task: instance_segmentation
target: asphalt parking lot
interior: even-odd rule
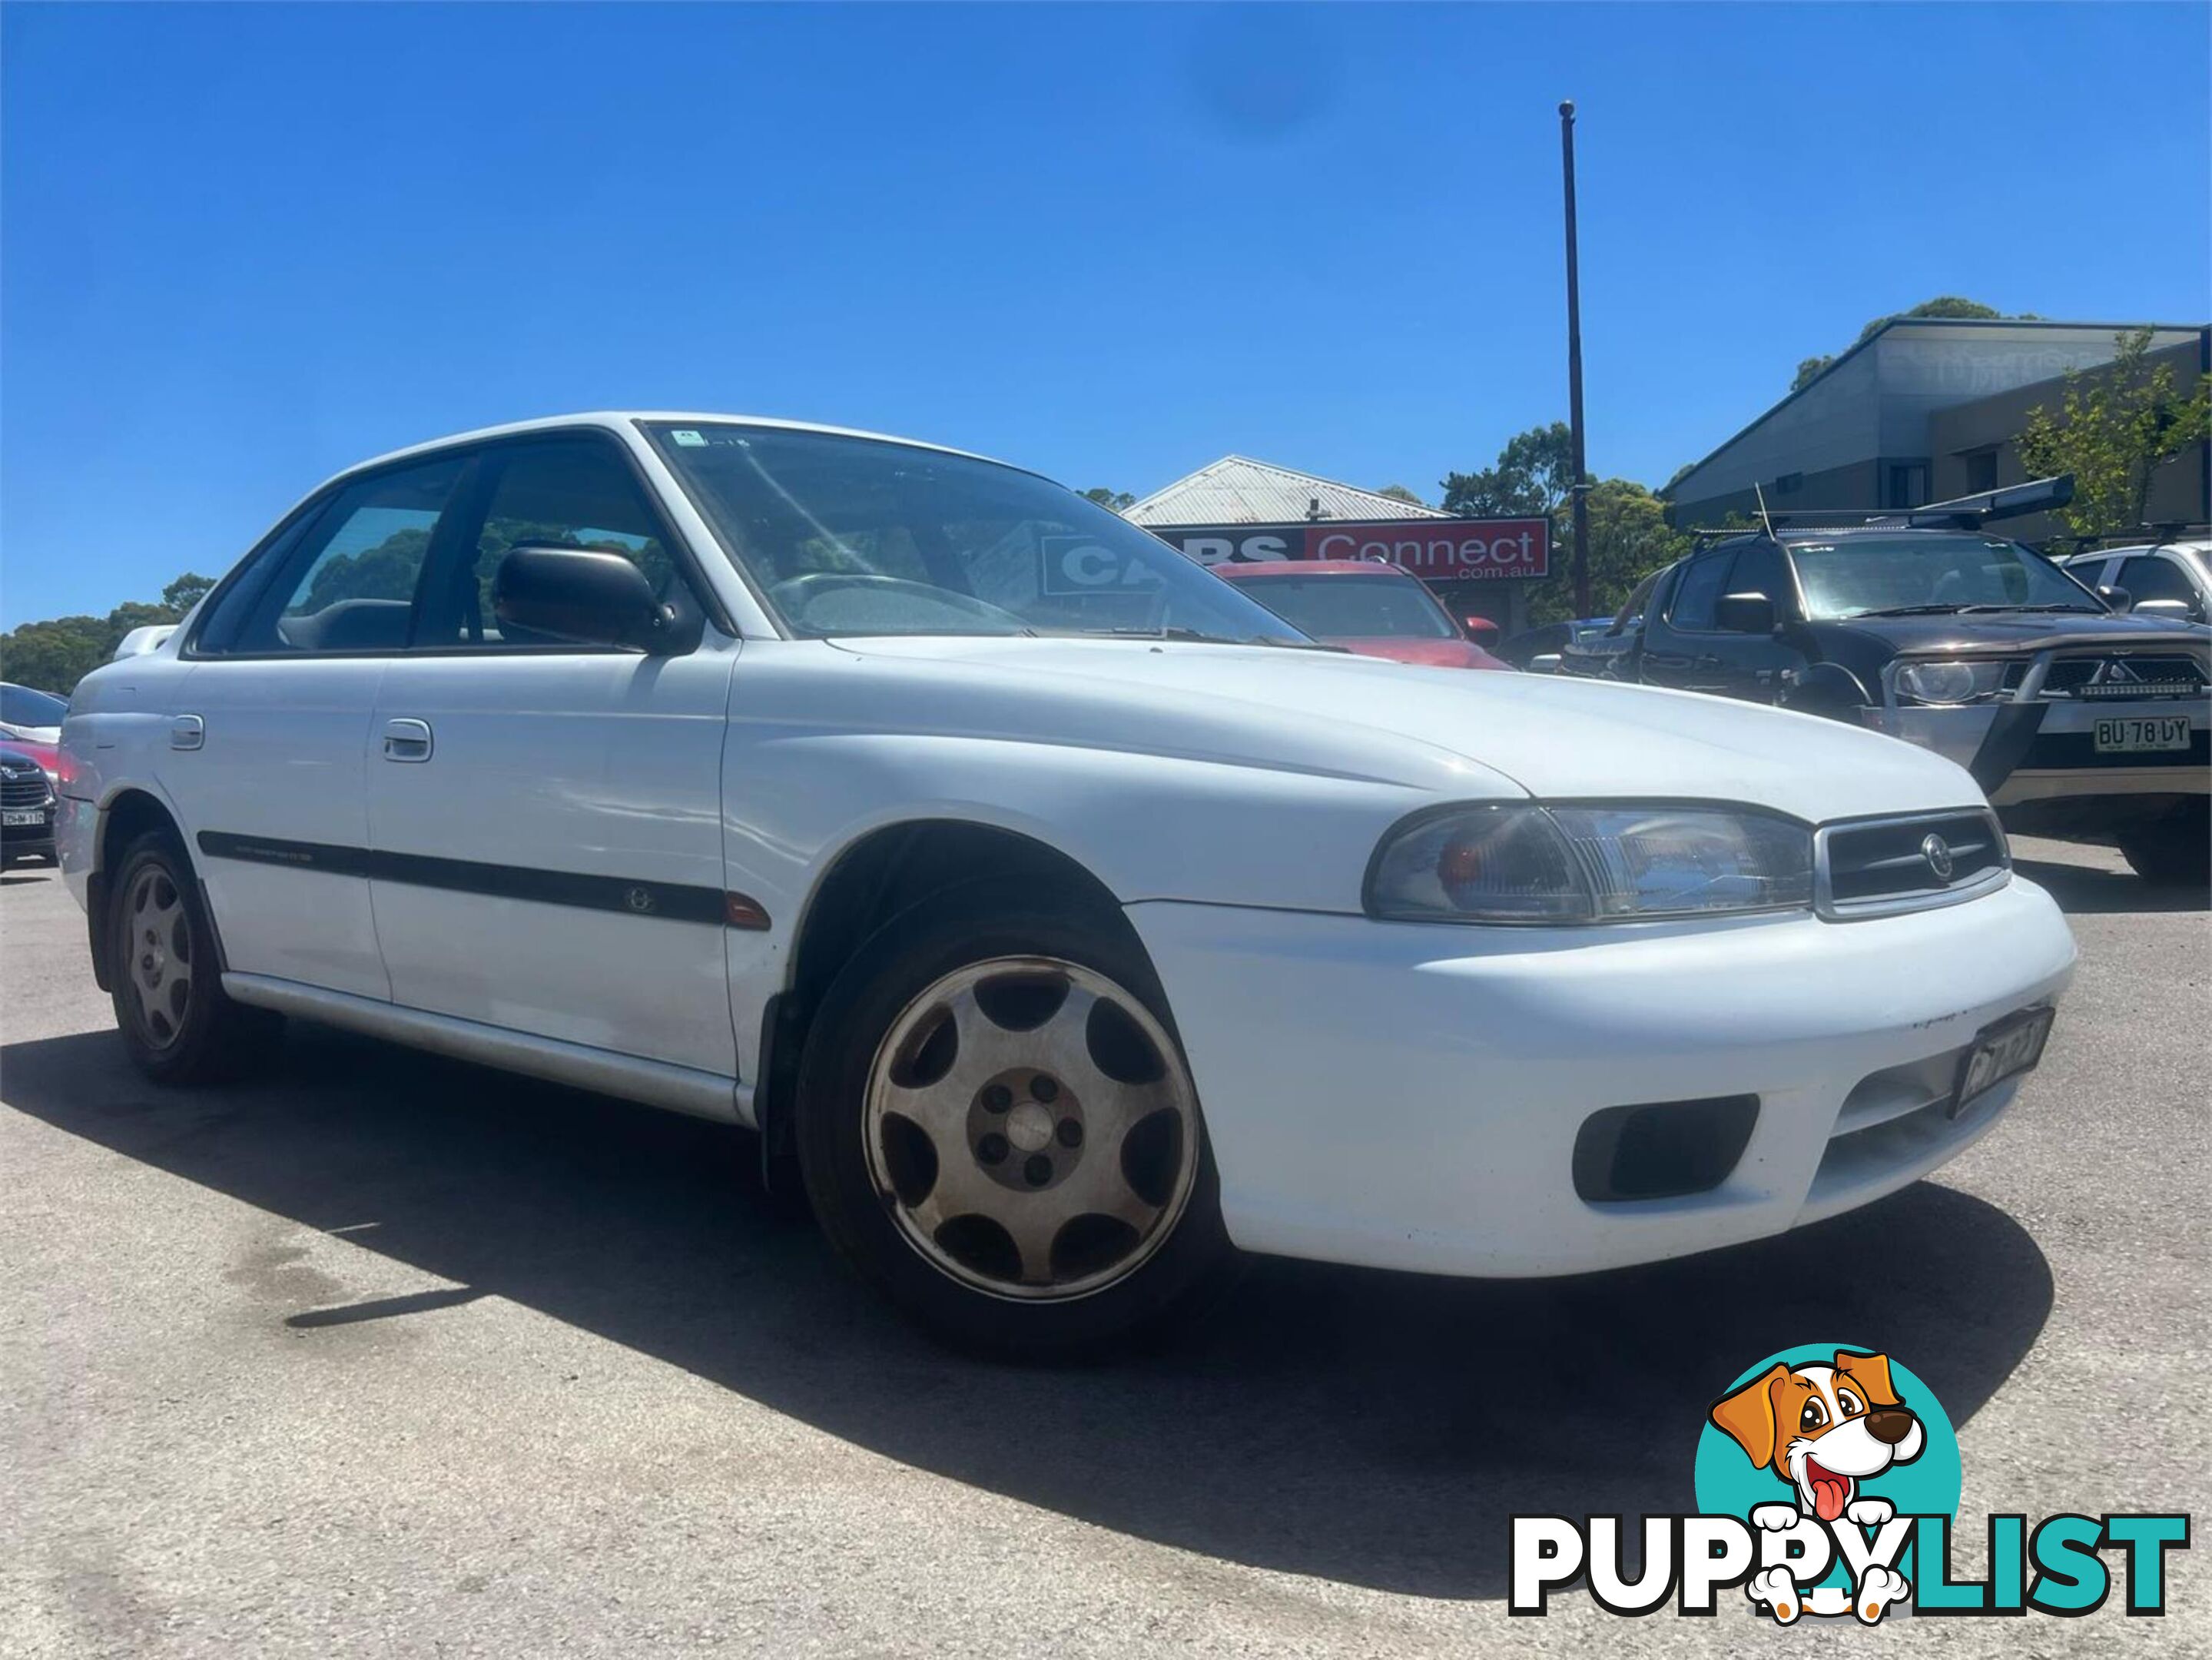
[[[1774,1639],[1739,1603],[1714,1621],[1613,1620],[1571,1593],[1543,1620],[1508,1620],[1502,1604],[1508,1519],[1516,1512],[1682,1510],[1703,1408],[1738,1369],[1784,1345],[1828,1340],[1885,1347],[1933,1385],[1959,1426],[1966,1472],[1960,1571],[1978,1562],[1981,1513],[2200,1510],[2212,1461],[2207,1233],[2212,931],[2203,897],[2155,893],[2103,851],[2021,842],[2021,867],[2066,904],[2084,955],[2050,1049],[2006,1123],[1951,1167],[1870,1209],[1779,1242],[1573,1282],[1487,1286],[1262,1262],[1232,1304],[1178,1347],[1100,1369],[1013,1371],[952,1359],[908,1332],[758,1190],[749,1140],[708,1126],[316,1031],[295,1029],[266,1079],[222,1092],[161,1093],[129,1070],[88,968],[78,911],[42,867],[1,878],[0,1654],[33,1655],[1036,1654],[1446,1654],[1608,1645],[1632,1652],[1869,1639],[1830,1631]],[[2175,1559],[2170,1618],[1897,1622],[1889,1640],[1967,1653],[2204,1650],[2212,1608],[2203,1548]]]

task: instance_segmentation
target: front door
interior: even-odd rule
[[[613,438],[576,433],[483,450],[466,517],[426,579],[415,649],[383,676],[367,761],[374,917],[397,1004],[733,1078],[737,1061],[725,966],[720,772],[727,702],[738,645],[710,629],[700,647],[679,655],[647,656],[633,648],[570,645],[500,627],[491,598],[500,556],[520,543],[600,548],[631,557],[674,603],[694,604],[670,533]]]
[[[381,677],[408,643],[411,598],[442,514],[458,496],[465,464],[446,458],[359,477],[299,515],[220,593],[192,642],[168,703],[161,781],[177,809],[206,887],[230,969],[382,1000],[389,994],[370,907],[364,759]]]

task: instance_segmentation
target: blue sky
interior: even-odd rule
[[[1591,467],[1658,484],[1779,396],[1800,357],[1848,344],[1868,318],[1948,291],[2056,317],[2200,321],[2212,308],[2208,9],[2199,6],[1253,8],[64,7],[13,3],[1,11],[0,623],[151,597],[179,570],[221,571],[292,501],[331,471],[390,447],[496,420],[608,405],[700,407],[815,418],[924,436],[1141,494],[1231,450],[1374,486],[1485,465],[1514,431],[1565,414],[1557,100],[1577,100]]]

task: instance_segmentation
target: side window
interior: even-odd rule
[[[428,605],[417,646],[501,648],[552,643],[536,635],[503,635],[493,607],[493,593],[500,563],[510,549],[522,545],[572,547],[617,553],[638,566],[658,597],[677,600],[683,591],[678,564],[634,476],[606,444],[589,439],[565,439],[489,452],[483,457],[488,489],[474,540],[437,583],[441,591]]]
[[[401,650],[409,642],[415,592],[437,526],[453,496],[465,462],[448,458],[361,480],[338,492],[286,553],[235,637],[211,648],[241,654],[320,653]]]
[[[2147,599],[2174,599],[2193,603],[2197,595],[2185,573],[2165,559],[2140,556],[2123,561],[2115,586],[2126,591],[2133,601],[2139,603]]]
[[[1795,595],[1789,569],[1780,549],[1770,543],[1762,542],[1751,544],[1740,550],[1728,580],[1726,593],[1761,593],[1774,603],[1778,617],[1795,616]]]
[[[1667,617],[1674,629],[1688,631],[1712,631],[1716,626],[1715,614],[1717,601],[1727,590],[1726,583],[1735,556],[1731,551],[1706,556],[1690,565],[1677,585]]]

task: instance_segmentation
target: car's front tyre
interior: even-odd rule
[[[1167,1323],[1224,1283],[1236,1260],[1219,1220],[1216,1183],[1191,1077],[1151,967],[1120,916],[1074,898],[1042,897],[1010,885],[979,882],[943,891],[891,921],[859,950],[830,989],[811,1025],[800,1079],[798,1146],[808,1194],[825,1232],[867,1278],[933,1334],[963,1347],[1013,1356],[1053,1359],[1099,1350]]]
[[[229,1079],[265,1057],[282,1030],[282,1017],[237,1004],[222,988],[212,929],[187,857],[174,835],[156,829],[140,836],[127,847],[108,885],[107,974],[118,1025],[134,1064],[149,1079],[166,1085],[190,1085]]]
[[[2201,887],[2212,880],[2212,818],[2202,799],[2156,821],[2121,830],[2116,840],[2133,871],[2155,885]]]

